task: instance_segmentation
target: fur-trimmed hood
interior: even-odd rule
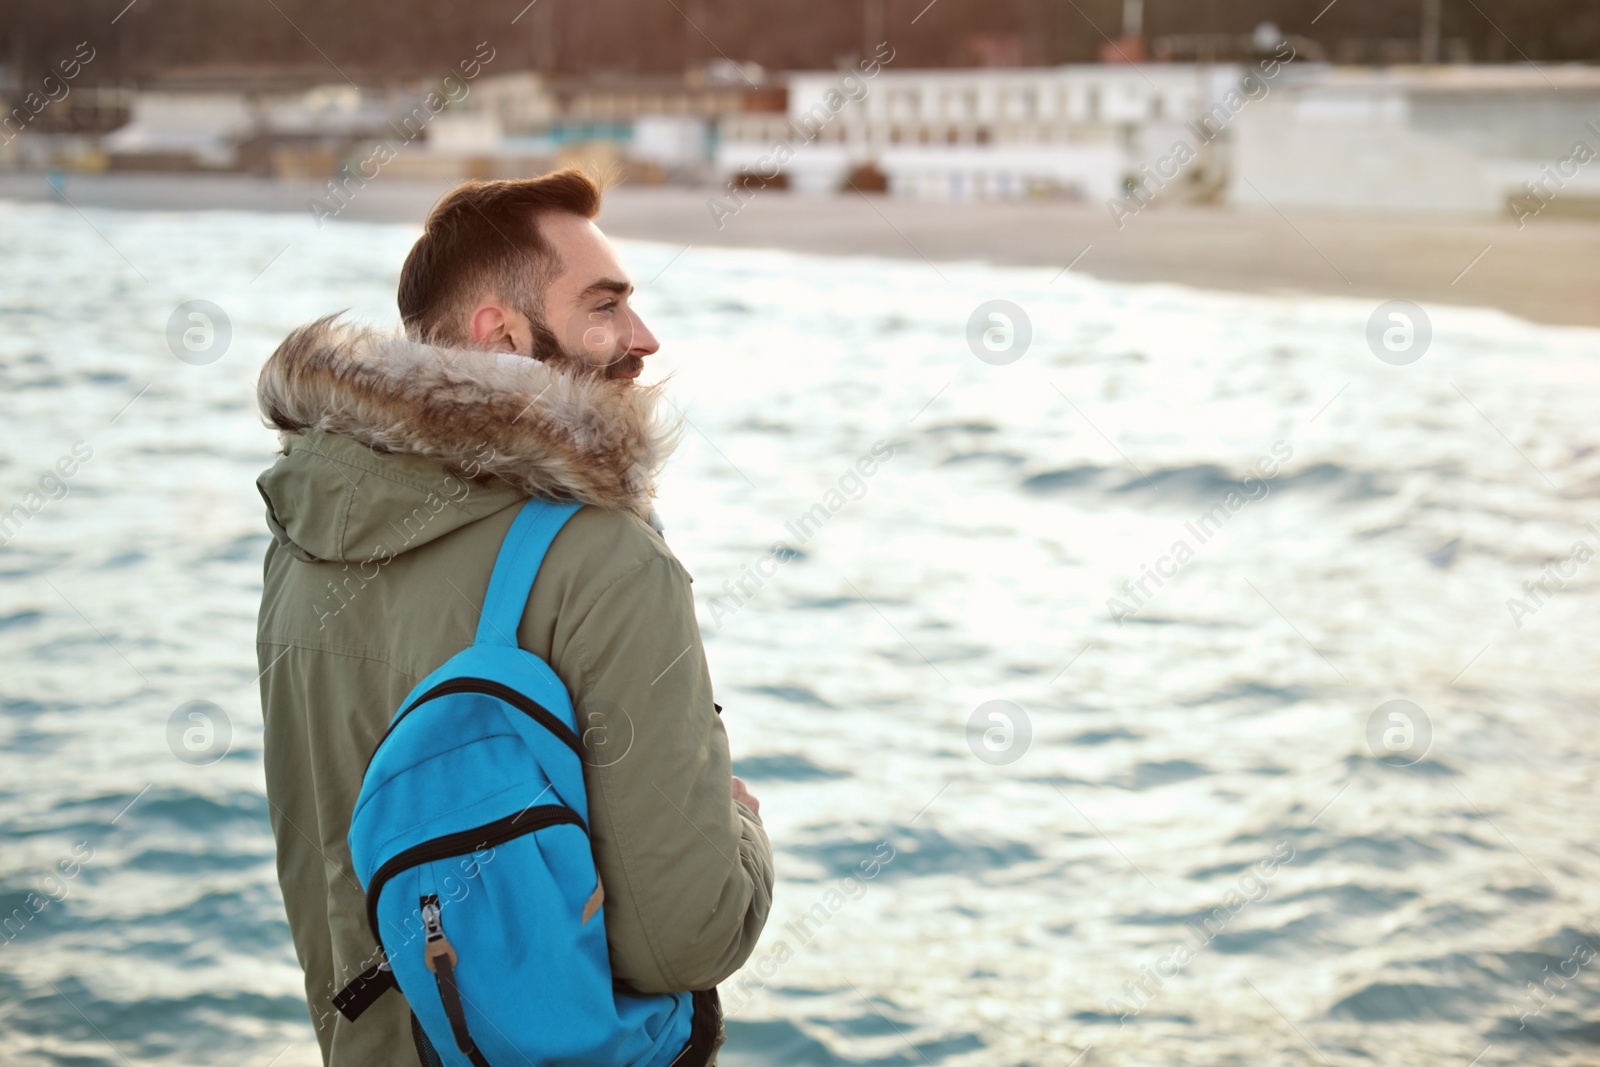
[[[265,421],[286,443],[295,434],[324,433],[352,439],[377,452],[419,456],[472,478],[497,477],[528,496],[570,500],[631,512],[652,523],[656,478],[681,431],[657,416],[658,387],[575,375],[520,355],[430,346],[341,322],[330,316],[294,330],[267,361],[258,379],[257,399]]]

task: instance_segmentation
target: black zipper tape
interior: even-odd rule
[[[367,914],[370,929],[379,947],[384,944],[379,927],[377,910],[380,893],[386,883],[400,872],[432,861],[470,854],[546,827],[573,823],[589,833],[584,820],[574,811],[564,805],[552,804],[528,808],[490,823],[430,839],[402,851],[383,863],[373,875],[366,894]]]
[[[422,704],[444,696],[459,693],[479,693],[495,697],[525,713],[553,734],[582,759],[584,755],[581,741],[577,734],[550,711],[520,692],[502,683],[480,678],[456,678],[442,682],[419,696],[396,716],[376,745],[367,763],[368,770],[377,752],[404,718],[408,714]]]

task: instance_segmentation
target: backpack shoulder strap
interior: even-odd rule
[[[552,502],[534,498],[524,504],[505,537],[494,565],[474,644],[517,647],[516,635],[533,584],[545,556],[554,538],[570,517],[583,506],[578,501]]]

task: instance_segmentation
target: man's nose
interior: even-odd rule
[[[640,317],[630,309],[629,313],[631,330],[630,342],[627,350],[630,355],[636,355],[642,357],[650,355],[659,350],[659,343]]]

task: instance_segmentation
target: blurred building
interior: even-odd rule
[[[731,115],[722,121],[716,157],[719,171],[736,181],[769,179],[777,146],[785,146],[781,184],[812,192],[877,183],[893,195],[927,199],[1013,198],[1033,196],[1065,196],[1101,199],[1120,194],[1132,177],[1186,136],[1185,124],[1199,117],[1241,79],[1242,68],[1232,64],[1124,64],[1005,69],[879,71],[873,78],[850,71],[789,75],[787,111],[780,115]],[[1219,192],[1224,176],[1215,156],[1189,167],[1186,188],[1198,199]]]
[[[154,92],[141,92],[132,96],[129,123],[105,136],[101,144],[108,157],[127,169],[156,170],[213,168],[230,170],[237,159],[237,143],[250,135],[254,127],[251,103],[244,95],[232,92]]]
[[[1286,70],[1270,97],[1244,110],[1232,124],[1234,164],[1243,181],[1229,185],[1229,201],[1257,205],[1263,195],[1274,205],[1328,208],[1380,208],[1419,212],[1499,212],[1543,208],[1562,213],[1600,213],[1600,162],[1586,163],[1600,153],[1600,69],[1580,66],[1545,67],[1521,66],[1440,66],[1382,70],[1318,67]]]
[[[620,75],[563,76],[486,66],[474,77],[362,87],[327,81],[321,68],[282,70],[199,69],[174,72],[139,90],[74,87],[61,98],[18,109],[14,83],[0,123],[0,165],[125,170],[221,170],[341,182],[384,174],[440,180],[534,174],[573,163],[598,167],[631,182],[781,186],[808,193],[856,190],[929,200],[1064,197],[1111,205],[1114,217],[1162,200],[1312,208],[1515,214],[1600,214],[1600,69],[1583,66],[1438,66],[1351,68],[1319,63],[1315,47],[1265,24],[1249,37],[1206,35],[1155,40],[1156,52],[1196,62],[899,70],[885,64],[772,76],[754,65],[718,60],[680,76]]]
[[[782,110],[787,96],[782,88],[771,85],[760,67],[720,60],[679,77],[611,75],[552,77],[526,72],[484,76],[458,110],[439,116],[446,124],[489,120],[478,150],[498,156],[545,160],[554,165],[582,161],[623,166],[632,181],[705,181],[711,177],[712,150],[719,123],[731,115]],[[447,150],[447,142],[430,136],[430,148]]]
[[[267,176],[330,178],[364,165],[368,177],[374,164],[392,175],[434,178],[514,176],[577,162],[621,168],[629,181],[709,181],[718,123],[728,115],[783,109],[787,95],[756,66],[719,60],[680,76],[550,76],[528,71],[493,72],[487,65],[476,78],[444,78],[431,82],[358,88],[348,83],[327,83],[323,72],[201,69],[175,72],[139,89],[110,91],[78,89],[34,116],[21,112],[9,144],[0,144],[0,165],[150,171],[241,171]],[[380,144],[382,164],[373,162]]]
[[[125,89],[76,86],[64,97],[30,113],[19,95],[0,97],[0,167],[23,167],[40,168],[61,163],[92,168],[99,164],[101,141],[106,134],[126,124],[130,118],[133,94]]]
[[[403,95],[396,90],[360,89],[346,83],[326,84],[323,71],[295,69],[255,71],[223,68],[198,68],[173,72],[140,89],[115,89],[116,109],[98,124],[93,141],[74,154],[64,152],[59,138],[38,138],[21,162],[32,165],[71,164],[90,169],[158,171],[244,171],[267,175],[322,175],[359,142],[376,135],[397,112]],[[83,111],[111,90],[73,89],[60,106]]]

